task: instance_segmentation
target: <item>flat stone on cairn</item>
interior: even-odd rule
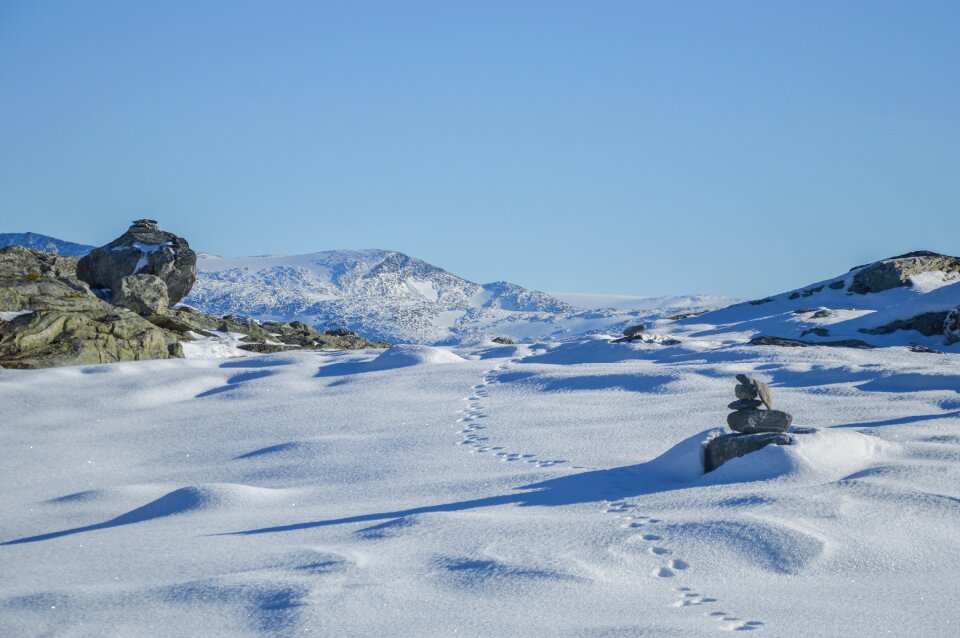
[[[733,411],[727,416],[727,423],[734,432],[715,437],[704,443],[704,470],[710,472],[729,460],[758,450],[770,444],[789,445],[795,441],[787,431],[792,423],[792,416],[786,412],[772,409],[773,403],[769,386],[765,383],[742,374],[736,376],[738,383],[734,390],[737,400],[727,406]]]

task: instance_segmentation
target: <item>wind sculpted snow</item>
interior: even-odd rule
[[[0,634],[182,635],[239,636],[312,634],[347,636],[662,635],[705,636],[727,629],[781,636],[878,635],[907,628],[916,635],[950,635],[960,616],[951,601],[958,593],[955,519],[960,513],[960,415],[955,355],[917,354],[901,346],[870,350],[750,346],[740,331],[715,332],[701,321],[660,323],[681,344],[612,343],[610,336],[505,346],[488,343],[452,348],[408,346],[382,351],[271,355],[141,362],[33,371],[0,370],[0,397],[6,416],[0,431],[0,574]],[[736,372],[769,380],[776,403],[796,416],[796,425],[816,428],[791,447],[769,447],[703,475],[699,444],[724,423]]]

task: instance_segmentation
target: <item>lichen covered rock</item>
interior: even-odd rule
[[[110,302],[114,305],[128,309],[142,316],[163,314],[169,307],[168,287],[158,276],[143,274],[129,275],[121,279],[118,287],[113,289]]]

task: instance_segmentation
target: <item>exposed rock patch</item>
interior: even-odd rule
[[[854,275],[849,291],[859,294],[876,293],[898,287],[911,285],[910,277],[921,273],[939,271],[960,276],[960,258],[927,251],[919,251],[875,262],[865,267]]]
[[[77,277],[95,289],[118,290],[124,277],[141,274],[157,276],[166,285],[170,304],[176,304],[188,294],[196,279],[196,255],[186,240],[172,233],[159,230],[157,222],[152,220],[137,220],[123,235],[102,247],[96,248],[79,260],[77,267]]]

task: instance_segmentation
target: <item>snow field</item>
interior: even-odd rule
[[[956,606],[960,501],[960,377],[950,355],[916,355],[901,347],[870,351],[710,345],[688,336],[681,347],[610,343],[598,338],[562,343],[441,349],[421,346],[350,354],[301,352],[236,358],[145,362],[37,371],[0,371],[0,400],[6,411],[0,434],[0,574],[0,627],[4,635],[191,635],[202,625],[206,635],[560,635],[710,635],[728,629],[780,636],[950,634],[960,619]],[[818,428],[792,448],[767,448],[703,476],[698,467],[700,441],[723,424],[739,371],[769,380],[777,407],[795,414],[795,425]]]

